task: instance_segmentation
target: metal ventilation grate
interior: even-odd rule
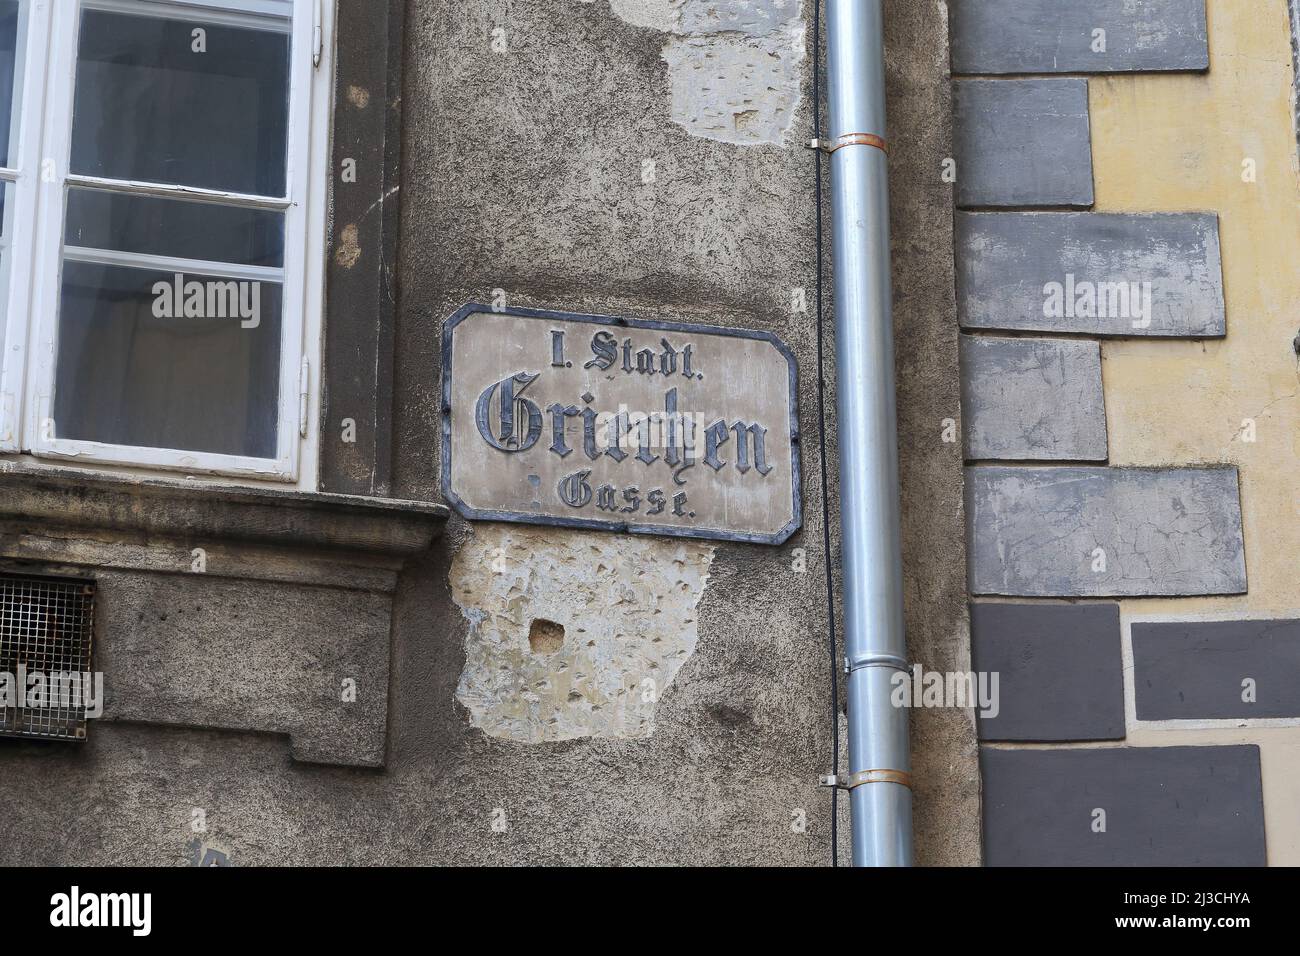
[[[81,695],[68,693],[70,675],[77,675],[77,680],[90,673],[94,612],[94,585],[89,581],[0,573],[0,673],[8,674],[13,690],[12,699],[0,700],[0,736],[11,736],[77,740],[86,738],[86,709]],[[44,706],[26,707],[26,693],[17,681],[21,666],[28,676],[40,672],[49,682],[50,692]]]

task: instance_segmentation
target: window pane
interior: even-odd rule
[[[286,31],[204,22],[200,15],[193,20],[87,10],[83,14],[80,32],[70,167],[74,173],[117,179],[156,182],[274,196],[285,195],[290,36]]]
[[[11,167],[16,165],[17,130],[21,103],[22,58],[22,45],[20,41],[20,3],[16,0],[0,0],[0,165]]]
[[[281,314],[281,286],[186,274],[182,294],[174,296],[176,276],[155,270],[64,261],[59,326],[54,424],[58,438],[274,459],[276,453]],[[216,317],[223,309],[212,302],[224,302],[234,317]]]
[[[76,188],[69,190],[65,238],[67,246],[118,250],[131,253],[274,267],[283,266],[284,238],[284,213]]]

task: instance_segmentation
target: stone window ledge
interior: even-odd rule
[[[0,461],[0,568],[92,575],[97,582],[95,668],[104,674],[104,721],[286,735],[298,761],[357,767],[382,768],[386,757],[393,598],[403,566],[431,547],[445,523],[449,510],[436,504],[85,474]]]
[[[274,490],[87,474],[0,463],[0,522],[7,526],[30,525],[29,531],[47,533],[55,529],[108,531],[195,541],[236,542],[291,549],[322,549],[357,552],[402,560],[428,549],[445,524],[449,509],[439,504],[345,495]]]

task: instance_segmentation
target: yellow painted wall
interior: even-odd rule
[[[1249,593],[1238,597],[1121,601],[1123,616],[1296,616],[1300,606],[1300,366],[1291,344],[1300,329],[1300,176],[1291,94],[1294,78],[1286,0],[1208,0],[1211,67],[1207,74],[1119,76],[1090,79],[1096,210],[1103,212],[1212,211],[1219,214],[1227,321],[1226,339],[1209,341],[1127,340],[1102,343],[1111,465],[1237,464],[1240,474]],[[1300,865],[1300,727],[1180,730],[1141,728],[1129,734],[1129,745],[1250,742],[1261,744],[1270,864]],[[1257,181],[1243,183],[1243,161],[1254,159]],[[1255,419],[1256,441],[1242,441],[1244,419]]]

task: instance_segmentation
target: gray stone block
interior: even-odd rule
[[[993,866],[1264,866],[1266,853],[1259,751],[1257,746],[1013,750],[984,748],[980,757],[983,776],[983,824],[985,864]],[[1101,820],[1097,810],[1104,811],[1104,833],[1093,830]]]
[[[956,224],[958,316],[962,327],[1135,336],[1217,337],[1225,334],[1224,300],[1217,215],[1205,213],[1119,214],[1053,212],[1049,213],[957,213]]]
[[[1107,457],[1107,438],[1099,343],[1094,341],[1076,340],[961,336],[961,376],[965,455],[969,459],[1104,461]]]
[[[979,737],[984,740],[1011,741],[1075,741],[1124,739],[1125,725],[1119,607],[1114,604],[975,604],[971,606],[972,660],[976,672],[999,674],[997,716],[986,716],[976,709]]]
[[[1132,627],[1137,717],[1142,720],[1229,718],[1300,718],[1300,620],[1241,620],[1189,622],[1135,622]],[[1249,678],[1255,702],[1243,701],[1244,684]]]
[[[957,163],[957,202],[959,206],[1092,206],[1093,192],[1087,81],[1079,78],[1058,79],[992,80],[958,80],[954,82],[954,138]]]
[[[1238,479],[1235,467],[1147,469],[1143,468],[977,466],[968,468],[966,483],[971,591],[976,594],[1055,597],[1178,596],[1245,593],[1246,575]]]
[[[1209,65],[1205,0],[1036,0],[950,0],[950,26],[953,73],[984,74],[1047,73],[1099,73],[1153,71],[1205,71]],[[1096,30],[1104,30],[1104,38],[1097,37]],[[1103,38],[1104,49],[1094,49]]]

